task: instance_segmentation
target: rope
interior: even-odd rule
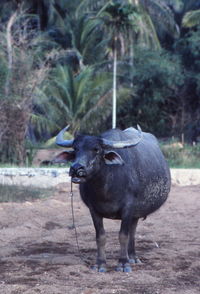
[[[82,256],[81,253],[78,239],[78,235],[75,221],[74,207],[73,198],[74,194],[73,196],[73,185],[71,180],[71,188],[70,193],[71,201],[71,205],[72,221],[75,234],[76,243],[78,254],[80,259],[85,263],[85,261]]]

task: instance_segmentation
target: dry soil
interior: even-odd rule
[[[69,188],[66,184],[58,185],[56,192],[48,199],[22,203],[0,203],[0,294],[34,294],[38,293],[53,294],[133,294],[200,294],[200,231],[199,227],[200,213],[200,186],[173,187],[168,200],[162,208],[139,223],[137,233],[137,252],[143,264],[133,266],[133,273],[121,273],[115,272],[119,248],[118,235],[119,221],[106,220],[105,225],[107,233],[107,253],[108,273],[95,273],[89,268],[95,261],[96,252],[95,235],[91,219],[87,209],[81,201],[77,189],[74,194],[74,207],[81,257],[78,254],[72,221]]]

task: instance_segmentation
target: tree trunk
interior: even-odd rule
[[[17,12],[15,12],[10,18],[8,22],[6,34],[7,43],[8,61],[8,72],[7,79],[5,85],[5,95],[7,96],[9,95],[11,79],[12,75],[13,58],[12,53],[12,39],[11,32],[12,26],[14,23],[17,16]]]
[[[29,111],[28,111],[22,107],[20,107],[12,101],[9,103],[5,103],[1,109],[0,114],[5,114],[3,121],[0,121],[0,130],[5,127],[5,129],[0,138],[0,161],[4,163],[8,163],[20,165],[25,165],[26,155],[25,142],[26,128],[28,123],[29,117]]]

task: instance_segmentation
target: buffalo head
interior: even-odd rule
[[[113,141],[97,136],[82,135],[78,135],[75,139],[71,140],[64,140],[63,137],[64,132],[70,127],[68,126],[60,131],[56,138],[56,144],[63,147],[72,148],[72,150],[63,152],[57,156],[54,160],[55,163],[64,162],[72,162],[70,169],[69,175],[71,176],[74,183],[81,183],[85,182],[97,173],[103,164],[110,165],[122,165],[124,162],[120,155],[114,149],[130,147],[137,145],[140,141],[142,137],[142,133],[140,127],[138,131],[138,135],[130,140],[124,141]]]

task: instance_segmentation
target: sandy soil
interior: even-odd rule
[[[137,252],[143,263],[133,267],[133,273],[121,273],[115,272],[119,247],[118,238],[119,221],[105,220],[105,225],[107,232],[107,251],[108,273],[95,273],[89,268],[95,260],[96,250],[94,229],[87,208],[81,203],[77,190],[74,194],[74,206],[81,256],[81,260],[77,251],[75,236],[72,222],[69,191],[69,187],[61,185],[55,194],[45,200],[38,200],[33,202],[17,203],[6,203],[0,204],[0,294],[16,294],[20,293],[27,294],[37,293],[54,294],[110,294],[114,293],[119,294],[200,294],[200,233],[199,228],[200,198],[200,186],[178,187],[173,187],[169,199],[163,207],[144,221],[140,221],[137,232]]]

